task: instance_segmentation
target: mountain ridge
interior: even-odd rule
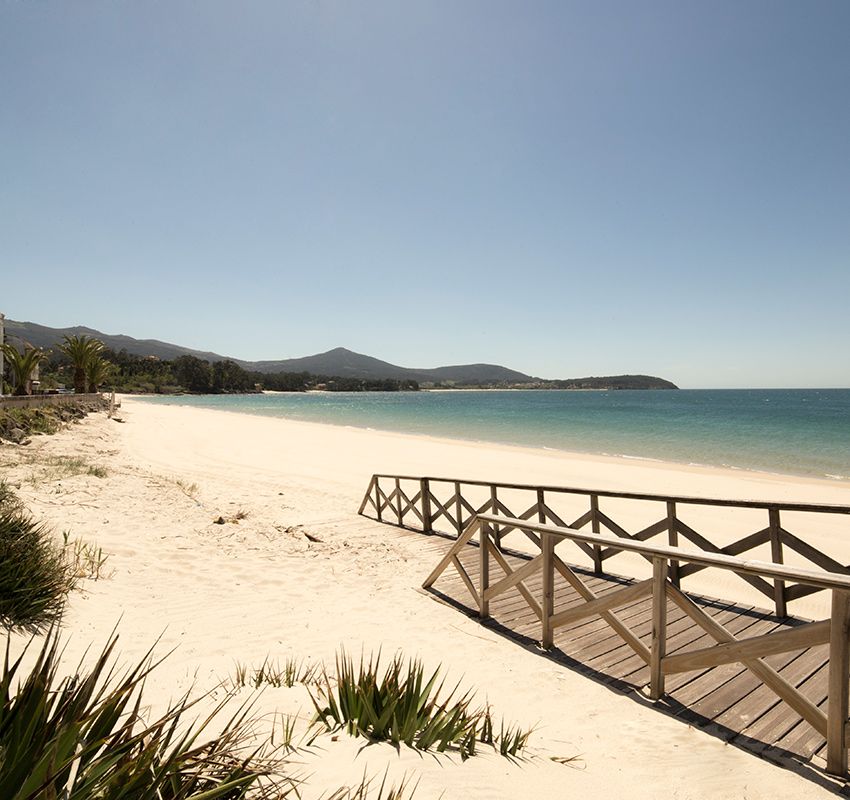
[[[326,352],[298,358],[252,361],[194,349],[154,339],[138,339],[122,334],[105,334],[95,329],[80,325],[63,328],[53,328],[35,323],[5,319],[6,333],[41,348],[55,347],[64,336],[85,335],[99,339],[110,349],[142,356],[153,356],[163,360],[172,360],[183,355],[189,355],[211,362],[230,359],[249,371],[271,373],[290,372],[371,380],[391,379],[416,381],[420,383],[472,385],[540,385],[563,384],[552,388],[679,388],[670,382],[653,376],[623,375],[610,377],[570,379],[559,381],[545,380],[499,365],[482,363],[442,366],[434,368],[412,368],[400,366],[338,346]]]

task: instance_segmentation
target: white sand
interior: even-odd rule
[[[417,590],[435,560],[418,550],[419,539],[355,516],[372,472],[419,474],[723,497],[850,503],[850,484],[458,442],[123,400],[123,426],[98,415],[54,437],[37,437],[27,449],[2,448],[6,476],[21,482],[22,499],[57,528],[98,543],[109,556],[110,578],[92,582],[73,597],[66,624],[72,660],[91,643],[102,643],[120,617],[120,647],[124,661],[136,660],[161,633],[159,653],[176,650],[148,681],[152,701],[163,702],[190,687],[208,691],[232,674],[234,661],[254,664],[291,655],[332,664],[337,648],[415,655],[471,688],[508,719],[536,728],[525,761],[516,765],[491,753],[464,761],[376,745],[362,750],[363,740],[322,737],[314,748],[293,757],[308,780],[301,791],[308,800],[367,775],[416,776],[419,798],[556,798],[575,796],[722,798],[820,797],[828,790],[792,772],[759,759],[538,656]],[[79,455],[108,469],[106,478],[82,475],[54,480],[36,465],[17,464],[21,458],[36,462],[51,454]],[[840,560],[850,561],[848,517],[799,532]],[[312,716],[304,688],[265,690],[257,702],[269,725],[274,711]],[[688,585],[718,595],[747,598],[746,588],[737,578],[715,576]],[[640,513],[611,506],[622,525],[639,524]],[[711,527],[712,514],[695,512],[688,521]],[[742,534],[765,526],[762,518],[742,521]],[[820,599],[793,610],[817,616]],[[234,518],[240,509],[248,514],[241,521],[213,524],[216,517]],[[552,757],[579,756],[573,764],[561,765]],[[721,534],[703,531],[722,544]],[[323,541],[309,542],[306,531]]]

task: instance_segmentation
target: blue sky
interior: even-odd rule
[[[253,359],[301,356],[341,345],[407,366],[494,361],[544,378],[637,372],[662,375],[686,387],[850,386],[850,2],[520,2],[230,1],[4,1],[0,9],[0,309],[10,317],[59,327],[76,324]]]

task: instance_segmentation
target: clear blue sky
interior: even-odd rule
[[[56,327],[76,324],[253,359],[302,356],[341,345],[410,367],[490,361],[549,378],[642,371],[667,377],[685,387],[850,386],[850,1],[573,2],[274,0],[0,1],[0,312]]]

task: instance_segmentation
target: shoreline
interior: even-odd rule
[[[673,470],[693,471],[710,475],[716,473],[736,476],[747,475],[785,483],[791,481],[816,485],[845,487],[850,491],[850,476],[818,475],[779,472],[735,465],[677,461],[658,457],[590,451],[569,450],[543,445],[519,444],[493,440],[404,431],[391,428],[378,428],[347,423],[308,420],[282,415],[261,414],[242,409],[218,408],[173,402],[162,402],[155,405],[170,406],[274,420],[281,420],[291,424],[302,424],[385,434],[448,444],[459,443],[476,445],[486,448],[517,450],[525,453],[542,454],[551,454],[573,460],[585,459],[610,461],[617,464],[630,463],[654,465]],[[146,402],[150,399],[157,400],[161,395],[116,395],[121,400]],[[451,392],[474,391],[504,391],[500,390],[438,390]],[[265,391],[261,394],[286,395],[291,393]],[[757,500],[762,498],[745,498]]]

